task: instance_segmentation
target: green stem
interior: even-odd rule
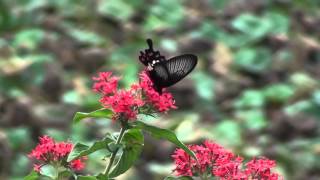
[[[104,175],[108,175],[111,168],[114,162],[116,155],[118,151],[118,147],[114,152],[113,151],[109,162],[107,166],[106,167],[105,172],[104,170]],[[126,130],[125,126],[123,126],[120,131],[120,133],[117,139],[116,144],[117,145],[119,145]]]

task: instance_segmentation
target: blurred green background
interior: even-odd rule
[[[48,134],[59,140],[69,140],[89,143],[108,132],[117,130],[109,120],[102,119],[85,121],[76,125],[70,124],[75,111],[89,111],[99,108],[99,96],[91,91],[91,77],[100,71],[112,71],[123,77],[120,85],[125,88],[137,80],[137,73],[144,68],[138,61],[139,51],[147,47],[144,39],[152,38],[156,47],[168,58],[183,53],[193,53],[199,57],[197,68],[185,79],[169,89],[175,96],[178,109],[156,119],[150,119],[149,122],[174,130],[185,143],[199,143],[205,139],[211,139],[247,158],[263,155],[278,162],[278,170],[288,179],[320,180],[320,85],[320,0],[198,0],[194,1],[180,0],[90,0],[0,0],[0,179],[14,179],[19,180],[29,172],[32,166],[26,155],[35,145],[39,135]],[[170,155],[175,148],[171,143],[147,137],[141,158],[132,169],[119,179],[161,179],[172,172],[173,167]],[[83,174],[100,172],[104,168],[103,151],[90,156],[88,165]]]

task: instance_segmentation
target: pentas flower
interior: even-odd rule
[[[147,73],[148,72],[142,71],[144,72],[140,73],[140,82],[139,84],[143,91],[146,97],[146,101],[153,105],[153,107],[159,111],[160,112],[166,112],[170,110],[171,109],[176,109],[175,102],[171,93],[165,92],[164,92],[161,94],[160,94],[156,91],[155,91],[153,83],[149,77]]]
[[[277,180],[278,178],[278,174],[271,172],[271,168],[274,168],[276,165],[275,161],[267,159],[267,158],[258,159],[254,158],[246,164],[247,168],[245,171],[245,173],[253,179],[264,179]]]
[[[112,72],[103,72],[99,73],[98,77],[92,77],[95,82],[93,86],[93,91],[98,92],[102,94],[100,101],[102,105],[106,108],[112,109],[114,113],[112,119],[115,120],[121,117],[125,117],[125,119],[130,120],[136,120],[137,114],[142,112],[147,114],[155,112],[166,112],[172,109],[178,108],[174,104],[174,100],[171,94],[167,92],[160,94],[154,90],[152,82],[144,70],[140,75],[140,80],[139,84],[133,84],[129,90],[118,90],[117,87],[120,77],[112,76]]]
[[[175,171],[178,176],[196,176],[217,177],[222,180],[245,180],[249,179],[266,180],[276,180],[281,179],[281,176],[275,173],[270,170],[276,165],[274,161],[264,158],[258,159],[254,159],[248,162],[245,167],[243,164],[243,158],[235,155],[231,152],[225,149],[221,146],[213,142],[206,141],[201,145],[189,145],[188,148],[194,152],[199,162],[197,162],[189,155],[181,149],[176,149],[172,157],[174,160],[176,166]]]
[[[69,163],[66,160],[73,147],[73,143],[61,142],[56,142],[50,137],[45,135],[39,138],[39,143],[31,152],[28,156],[29,158],[33,158],[39,161],[39,163],[35,164],[34,165],[34,170],[38,172],[40,172],[42,166],[46,164],[52,164],[62,166],[60,167],[70,168],[74,170],[82,170],[85,166],[84,162],[83,162],[86,158],[84,157],[74,160]]]
[[[107,108],[112,108],[115,113],[118,114],[122,114],[128,119],[136,119],[136,116],[138,112],[138,108],[145,104],[144,103],[142,99],[141,99],[137,96],[135,94],[132,90],[127,91],[123,90],[122,90],[115,92],[113,95],[109,96],[105,96],[101,98],[100,102]]]
[[[112,76],[112,72],[100,72],[98,77],[94,77],[92,78],[95,82],[96,81],[93,86],[93,90],[96,92],[99,92],[105,95],[111,94],[116,92],[118,84],[118,82],[120,78],[115,76]]]

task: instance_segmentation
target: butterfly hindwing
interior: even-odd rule
[[[182,79],[190,73],[195,67],[197,63],[197,58],[195,55],[189,54],[186,54],[182,55],[171,58],[165,62],[165,64],[168,74],[168,82],[167,80],[165,86],[170,86],[176,83]]]

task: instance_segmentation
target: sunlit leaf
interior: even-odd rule
[[[247,90],[243,92],[242,95],[235,100],[234,105],[237,108],[245,108],[260,107],[264,106],[265,102],[265,98],[263,93],[261,91],[253,90]]]
[[[88,113],[81,112],[77,112],[74,117],[73,120],[74,123],[77,123],[86,118],[105,118],[110,119],[113,113],[110,109],[103,109],[105,108],[101,109]]]
[[[150,31],[155,30],[159,30],[167,28],[172,28],[178,26],[180,22],[184,19],[184,15],[183,12],[184,12],[181,0],[172,1],[170,0],[160,0],[162,1],[157,1],[155,5],[151,7],[149,16],[147,17],[145,25],[145,29]]]
[[[79,143],[75,144],[72,150],[68,156],[67,161],[69,162],[80,157],[89,155],[90,154],[102,149],[107,149],[109,143],[114,142],[113,138],[107,137],[105,139],[94,142],[91,146],[83,145],[85,144]]]
[[[93,176],[83,176],[79,175],[81,176],[77,176],[77,180],[97,180],[97,177]]]
[[[90,31],[83,30],[72,28],[70,28],[69,33],[73,38],[79,42],[84,44],[95,45],[100,45],[104,43],[104,39],[102,37],[95,33]]]
[[[33,171],[31,171],[28,175],[24,177],[24,180],[38,180],[39,178],[39,176],[37,172]]]
[[[45,164],[47,165],[42,166],[40,170],[40,174],[51,178],[54,179],[56,179],[58,176],[58,170],[56,168],[49,164]]]
[[[189,176],[181,176],[179,177],[169,176],[164,179],[165,180],[193,180],[193,178]]]
[[[43,30],[39,29],[24,29],[16,34],[14,39],[13,42],[13,46],[16,47],[21,47],[33,50],[38,47],[39,43],[42,42],[43,39],[45,35],[45,33]]]
[[[239,119],[243,120],[244,124],[245,127],[252,130],[259,130],[267,126],[267,122],[266,117],[262,110],[260,109],[253,109],[249,110],[246,110],[238,111],[237,110],[236,115]]]
[[[210,76],[207,74],[201,72],[197,72],[192,74],[192,78],[193,78],[195,83],[197,92],[199,95],[201,97],[207,100],[209,100],[213,99],[214,95],[214,79]]]
[[[258,49],[252,48],[243,48],[241,49],[235,53],[234,60],[235,65],[239,67],[241,69],[243,69],[247,71],[256,73],[260,73],[266,70],[270,67],[271,63],[271,54],[269,50],[264,48],[256,48]]]
[[[134,14],[136,9],[140,6],[142,5],[143,1],[141,0],[132,1],[120,0],[102,0],[101,2],[100,0],[97,9],[98,7],[98,12],[103,15],[114,18],[118,20],[127,21]]]
[[[262,37],[268,33],[271,30],[272,26],[272,21],[269,20],[269,19],[258,17],[252,14],[244,13],[242,14],[241,14],[233,20],[231,24],[232,24],[233,28],[234,28],[240,31],[253,39],[261,38]]]
[[[270,12],[266,14],[265,15],[264,17],[269,20],[272,24],[272,28],[270,29],[270,33],[275,34],[287,34],[287,33],[289,29],[289,21],[288,16],[286,16],[282,14],[275,12]]]
[[[179,140],[175,134],[175,133],[170,130],[160,128],[155,126],[149,125],[141,121],[137,121],[133,123],[132,122],[133,127],[141,129],[149,133],[154,137],[157,138],[161,138],[169,141],[185,151],[187,153],[194,158],[197,159],[194,153],[185,145]]]
[[[273,84],[273,85],[266,87],[264,91],[265,96],[268,100],[278,102],[287,102],[292,95],[294,95],[294,91],[293,87],[290,86],[285,84]]]
[[[212,131],[214,139],[219,143],[223,145],[230,146],[238,146],[242,144],[242,138],[241,136],[242,130],[237,122],[230,120],[223,120],[214,127]]]
[[[112,170],[109,175],[110,178],[116,177],[125,172],[130,168],[139,157],[142,151],[144,141],[144,137],[141,130],[139,129],[129,129],[124,135],[122,141],[125,145],[126,146],[122,149],[122,153],[119,160],[115,166]]]

